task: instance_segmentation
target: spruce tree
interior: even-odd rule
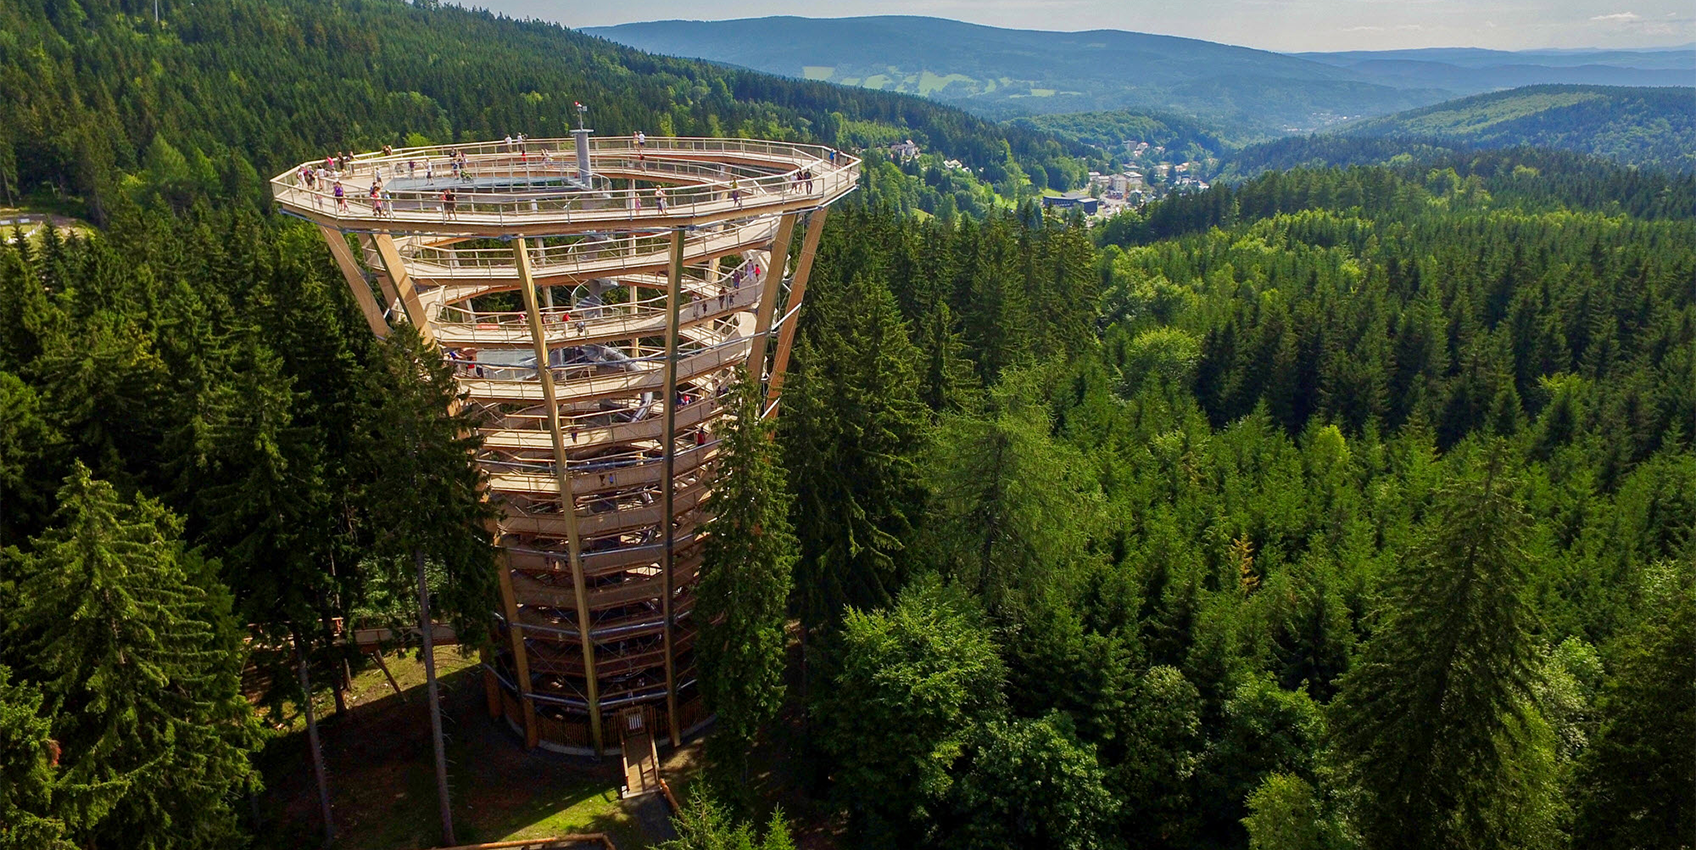
[[[9,668],[0,664],[0,850],[73,850],[77,846],[66,839],[66,824],[60,811],[70,807],[61,790],[56,767],[56,743],[51,740],[51,719],[39,714],[43,699],[38,689],[28,682],[14,682]]]
[[[7,659],[20,674],[40,684],[54,739],[61,748],[62,781],[77,786],[125,786],[120,796],[65,815],[72,839],[83,846],[225,848],[238,839],[231,799],[258,782],[248,759],[261,742],[257,721],[240,691],[241,635],[208,566],[179,542],[180,521],[154,501],[124,499],[79,463],[60,491],[56,526],[35,540],[16,565],[19,607],[6,635]]]
[[[1335,744],[1344,772],[1360,793],[1358,825],[1368,846],[1388,850],[1434,847],[1532,847],[1551,837],[1543,723],[1533,704],[1531,690],[1537,657],[1531,635],[1534,615],[1522,597],[1532,563],[1525,544],[1527,519],[1502,470],[1504,448],[1497,444],[1480,467],[1460,473],[1443,487],[1419,542],[1388,578],[1379,623],[1356,665],[1341,679],[1339,700],[1333,705]]]
[[[773,437],[773,422],[760,419],[760,393],[756,382],[741,380],[733,390],[734,415],[723,422],[717,464],[718,470],[695,610],[701,631],[698,654],[703,692],[718,721],[708,745],[727,782],[746,784],[747,754],[760,727],[775,716],[782,703],[785,650],[784,618],[797,544],[788,520],[790,501]]]
[[[481,441],[473,408],[462,403],[450,368],[413,327],[403,325],[377,347],[360,438],[368,483],[363,500],[374,543],[373,562],[394,597],[405,598],[407,586],[415,587],[431,718],[442,831],[445,843],[455,843],[450,807],[431,621],[437,615],[452,622],[464,643],[475,644],[479,624],[493,599],[493,557],[488,527],[492,511],[482,499],[480,474],[471,461]],[[436,588],[430,588],[428,565],[440,575]]]
[[[1665,587],[1650,595],[1647,618],[1623,637],[1617,650],[1618,668],[1604,690],[1598,709],[1602,724],[1579,762],[1574,791],[1578,800],[1575,838],[1579,846],[1625,850],[1683,850],[1696,846],[1696,651],[1696,578],[1686,566],[1680,576],[1669,566],[1660,570]]]
[[[877,268],[815,268],[815,278],[821,278],[818,296],[809,306],[812,325],[797,349],[798,373],[786,389],[779,425],[787,467],[795,484],[794,526],[801,547],[797,568],[802,617],[808,629],[833,624],[844,606],[878,607],[887,604],[907,578],[908,560],[904,552],[924,502],[916,464],[928,438],[926,416],[914,369],[916,354],[895,303]]]

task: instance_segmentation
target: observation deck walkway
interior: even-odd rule
[[[575,139],[532,139],[510,145],[500,142],[413,148],[352,157],[347,167],[309,185],[304,175],[323,163],[306,162],[270,180],[276,202],[286,212],[341,231],[512,236],[543,236],[606,231],[653,231],[818,208],[829,204],[856,188],[861,160],[822,146],[746,139],[651,137],[639,146],[633,137],[588,138],[591,176],[577,174]],[[380,181],[390,197],[372,199],[369,188]],[[650,186],[617,188],[616,181],[632,181]],[[460,177],[452,171],[455,159],[464,163]],[[343,198],[335,198],[336,181],[342,185]]]

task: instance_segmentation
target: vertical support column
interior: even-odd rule
[[[374,234],[371,238],[381,261],[394,285],[405,308],[409,319],[417,328],[426,342],[433,342],[433,334],[423,307],[417,296],[416,288],[412,283],[391,236],[387,234]]]
[[[811,213],[785,311],[788,317],[781,327],[778,343],[771,370],[767,407],[776,406],[781,392],[783,379],[792,348],[799,319],[799,308],[803,303],[808,279],[828,209],[821,207]]]
[[[750,340],[750,347],[745,368],[749,380],[756,382],[761,381],[763,364],[767,353],[769,333],[778,295],[780,290],[797,213],[786,213],[781,219],[767,262],[767,268],[760,302],[756,314],[756,325]]]
[[[667,290],[667,320],[665,346],[665,379],[663,448],[662,524],[664,545],[663,575],[664,661],[669,732],[673,748],[681,745],[681,731],[679,722],[675,662],[675,615],[673,606],[675,554],[674,502],[678,342],[680,334],[679,323],[685,230],[679,227],[673,231]]]
[[[523,626],[519,623],[516,598],[512,583],[510,563],[504,549],[498,555],[498,583],[507,625],[507,630],[514,659],[514,670],[517,681],[526,748],[533,749],[538,743],[538,730],[535,718],[531,689],[527,652],[523,642]]]
[[[575,503],[571,490],[565,445],[560,422],[559,407],[552,375],[545,333],[539,311],[532,267],[527,250],[527,239],[514,239],[514,252],[537,365],[537,372],[544,399],[553,450],[555,474],[562,514],[567,530],[568,556],[573,578],[578,621],[578,628],[584,663],[591,737],[597,758],[602,748],[602,735],[597,676],[583,569]]]
[[[380,339],[386,338],[391,330],[383,316],[383,309],[377,304],[367,281],[347,244],[345,236],[338,230],[319,224],[319,229],[361,311],[374,335]]]

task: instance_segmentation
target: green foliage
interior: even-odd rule
[[[1337,748],[1346,770],[1363,794],[1358,819],[1364,840],[1372,847],[1472,846],[1547,847],[1555,828],[1552,777],[1548,775],[1547,730],[1531,699],[1533,614],[1525,605],[1524,588],[1533,563],[1525,548],[1527,519],[1502,468],[1502,449],[1495,446],[1474,470],[1445,486],[1418,546],[1388,579],[1385,614],[1354,668],[1344,677],[1335,711]]]
[[[1099,519],[1100,494],[1086,462],[1069,446],[1050,438],[1050,424],[1040,391],[1043,374],[1033,371],[1005,376],[984,416],[956,415],[943,418],[928,461],[931,498],[924,544],[928,562],[956,581],[974,590],[993,611],[1038,590],[1041,584],[1085,567],[1090,557],[1088,547]]]
[[[56,526],[32,541],[29,553],[14,556],[19,606],[7,632],[7,662],[40,685],[54,737],[63,751],[61,784],[98,788],[121,784],[124,790],[110,799],[91,794],[54,813],[78,843],[117,842],[136,847],[224,847],[238,832],[231,797],[257,785],[248,757],[261,742],[258,722],[240,691],[241,632],[232,625],[228,595],[218,589],[208,567],[179,541],[180,521],[154,501],[123,499],[79,464],[60,492]]]
[[[795,494],[794,525],[801,549],[797,572],[803,621],[809,629],[832,625],[844,605],[871,607],[886,605],[910,573],[905,549],[922,504],[922,492],[913,474],[929,433],[914,368],[916,355],[881,266],[860,261],[871,259],[843,241],[838,230],[820,250],[829,258],[847,251],[854,261],[821,261],[813,276],[815,290],[795,353],[796,375],[786,386],[780,427],[786,464],[795,480],[806,483]]]
[[[1661,588],[1652,588],[1644,621],[1621,637],[1615,653],[1617,669],[1604,688],[1597,711],[1600,723],[1591,746],[1581,757],[1575,788],[1579,807],[1574,839],[1580,846],[1607,848],[1690,848],[1696,831],[1696,807],[1689,790],[1696,785],[1696,751],[1691,747],[1692,730],[1696,727],[1696,634],[1696,582],[1687,563],[1666,566],[1660,571]]]
[[[469,643],[476,643],[494,595],[493,549],[487,528],[494,511],[483,499],[479,472],[467,460],[481,444],[475,410],[461,400],[450,366],[410,325],[402,324],[376,347],[356,448],[366,484],[359,496],[372,532],[370,553],[394,597],[406,598],[415,584],[414,559],[421,556],[437,575],[430,593],[433,618],[448,620]]]
[[[1358,136],[1389,136],[1435,140],[1439,143],[1487,148],[1525,145],[1575,151],[1605,157],[1625,165],[1688,172],[1696,169],[1696,116],[1689,107],[1696,89],[1672,87],[1642,88],[1577,85],[1538,85],[1473,96],[1369,120],[1349,126],[1344,132]]]
[[[967,757],[967,765],[951,792],[951,818],[959,822],[942,846],[953,848],[1060,848],[1088,850],[1121,846],[1114,827],[1115,802],[1105,786],[1105,775],[1096,759],[1093,746],[1078,742],[1065,715],[1053,714],[1037,720],[993,720],[981,726]]]
[[[65,807],[66,789],[62,788],[55,767],[57,746],[51,739],[51,720],[39,714],[44,698],[31,683],[11,681],[11,670],[0,664],[0,848],[7,850],[69,850],[77,846],[66,839],[66,824],[56,813]]]
[[[538,138],[568,136],[579,100],[592,107],[591,122],[601,134],[723,135],[816,140],[847,146],[877,142],[855,128],[876,127],[989,173],[984,182],[998,184],[1006,156],[1034,163],[1066,162],[1079,153],[1042,134],[995,124],[920,98],[790,80],[698,61],[643,54],[560,26],[444,4],[382,0],[338,5],[309,0],[202,0],[194,5],[165,3],[157,30],[146,0],[94,0],[74,24],[49,4],[8,5],[0,16],[0,153],[0,185],[6,198],[79,196],[99,223],[119,205],[187,207],[198,200],[263,206],[269,201],[259,181],[294,164],[340,150],[374,150],[386,145],[490,139],[521,131]],[[968,178],[959,187],[980,204],[994,203]]]
[[[1246,800],[1249,815],[1242,820],[1249,834],[1248,847],[1252,850],[1317,850],[1338,846],[1328,835],[1318,799],[1312,785],[1298,776],[1276,773],[1268,776]]]
[[[830,686],[815,694],[814,714],[821,724],[820,742],[837,764],[833,776],[838,799],[849,812],[861,846],[909,847],[931,833],[957,775],[954,767],[972,739],[973,727],[1000,713],[1005,671],[994,641],[972,600],[933,581],[910,585],[887,612],[847,611],[832,654]]]
[[[774,809],[763,836],[759,836],[751,822],[735,820],[727,809],[717,801],[711,788],[697,787],[679,812],[674,815],[672,823],[680,837],[657,845],[662,850],[794,850],[794,843],[780,808]]]
[[[696,615],[702,623],[697,655],[706,702],[718,717],[716,732],[708,741],[716,766],[724,770],[726,783],[746,783],[747,753],[762,725],[772,720],[784,701],[785,618],[797,543],[789,524],[790,501],[775,441],[774,422],[761,417],[761,395],[758,383],[744,379],[735,384],[729,399],[734,411],[719,435],[718,474],[697,596]]]

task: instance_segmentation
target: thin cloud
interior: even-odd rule
[[[1638,20],[1640,16],[1632,12],[1622,12],[1590,17],[1590,20],[1599,22],[1612,21],[1622,22]]]

